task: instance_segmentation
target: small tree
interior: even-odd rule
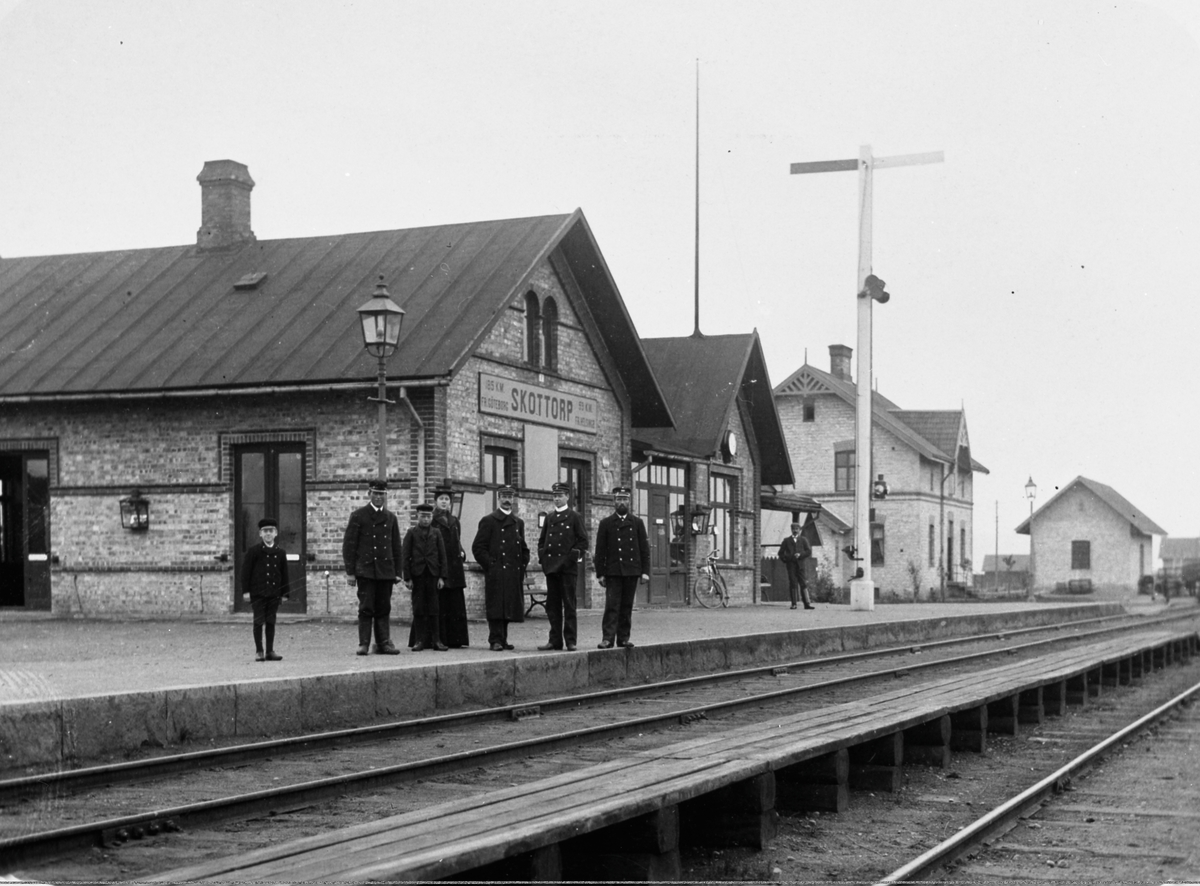
[[[913,559],[908,559],[906,567],[913,593],[913,598],[914,602],[919,600],[920,594],[922,575],[922,571],[918,563]]]

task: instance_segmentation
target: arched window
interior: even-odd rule
[[[557,371],[558,313],[556,302],[553,297],[547,297],[542,307],[542,324],[544,352],[543,366],[551,371]]]
[[[525,296],[526,352],[525,356],[527,363],[538,367],[541,363],[541,322],[539,301],[535,292],[529,291]]]

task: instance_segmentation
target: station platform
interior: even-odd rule
[[[135,748],[186,746],[191,743],[311,732],[582,692],[604,687],[886,645],[982,634],[1129,612],[1155,614],[1165,607],[1146,603],[955,603],[878,604],[871,611],[853,611],[847,605],[817,604],[816,610],[792,610],[783,602],[727,609],[643,609],[634,612],[632,649],[599,650],[601,611],[580,611],[578,652],[539,652],[535,647],[547,641],[548,621],[539,614],[509,628],[512,652],[496,653],[486,647],[486,623],[471,622],[472,647],[442,652],[404,650],[407,625],[392,629],[402,654],[356,656],[357,634],[353,620],[280,616],[276,640],[281,662],[255,662],[249,613],[185,620],[121,620],[61,618],[19,611],[0,612],[0,770],[43,769],[116,759]]]

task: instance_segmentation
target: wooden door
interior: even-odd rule
[[[664,604],[668,602],[671,558],[670,553],[671,532],[669,508],[669,496],[666,491],[652,490],[649,496],[649,511],[647,526],[650,548],[651,569],[646,602],[654,604]]]
[[[245,446],[235,449],[235,610],[244,611],[251,609],[246,589],[241,587],[241,563],[246,551],[259,540],[258,520],[273,516],[280,526],[277,542],[287,553],[291,591],[289,599],[280,605],[280,612],[306,612],[305,489],[305,445],[277,443]]]
[[[49,460],[47,452],[30,451],[0,456],[0,605],[47,611],[51,609],[50,566],[49,558],[50,544]]]
[[[564,458],[560,460],[559,480],[570,485],[572,491],[568,504],[581,515],[585,527],[590,527],[590,503],[591,495],[589,462],[581,459]],[[590,602],[587,597],[587,567],[582,563],[577,573],[576,599],[579,606],[590,608]]]

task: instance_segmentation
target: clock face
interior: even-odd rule
[[[722,441],[722,455],[726,463],[732,460],[736,454],[737,450],[737,439],[735,433],[731,431],[726,431]]]

